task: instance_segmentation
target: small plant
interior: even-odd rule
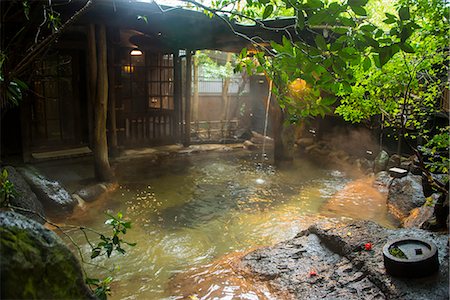
[[[116,216],[107,213],[108,218],[104,223],[112,228],[112,236],[108,236],[89,228],[83,227],[78,228],[85,234],[86,240],[91,247],[91,251],[90,258],[93,259],[99,256],[105,255],[109,258],[114,250],[124,255],[127,251],[121,247],[125,244],[132,247],[136,245],[136,243],[130,243],[122,239],[120,236],[126,234],[127,230],[131,228],[131,222],[123,220],[123,214],[119,211]],[[111,293],[110,284],[112,282],[113,278],[109,276],[103,279],[93,278],[86,276],[85,282],[89,285],[92,290],[97,297],[102,300],[106,300],[108,296]],[[93,244],[89,239],[86,233],[86,230],[92,232],[99,236],[100,240],[97,244]],[[85,262],[80,250],[79,252],[82,261]]]
[[[100,255],[105,254],[109,258],[114,250],[124,255],[126,252],[121,246],[121,244],[126,244],[133,247],[137,243],[131,243],[127,242],[120,238],[119,234],[126,234],[127,230],[131,228],[131,221],[123,221],[123,214],[120,212],[115,216],[107,214],[110,218],[105,221],[105,225],[111,225],[113,233],[112,237],[108,237],[99,233],[101,241],[92,249],[91,258],[92,259]]]
[[[9,200],[14,197],[17,196],[17,193],[12,182],[8,179],[8,173],[7,169],[3,169],[1,173],[0,174],[0,207],[3,207],[9,204]]]
[[[397,247],[392,247],[389,249],[389,253],[395,257],[403,259],[407,259],[407,257],[402,250]]]
[[[108,295],[112,294],[111,293],[110,283],[112,282],[113,278],[109,276],[102,280],[95,278],[91,278],[87,277],[85,281],[89,286],[94,287],[95,287],[94,292],[95,295],[101,300],[106,300]]]

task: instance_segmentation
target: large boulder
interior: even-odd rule
[[[67,191],[59,182],[50,180],[43,175],[36,169],[31,167],[21,168],[18,170],[23,176],[44,207],[47,213],[54,214],[59,214],[62,212],[71,213],[73,209],[79,202],[71,196]]]
[[[21,175],[16,169],[10,166],[5,167],[8,173],[8,179],[13,185],[17,195],[9,200],[9,202],[12,206],[17,207],[15,210],[27,217],[32,219],[42,224],[45,223],[45,214],[44,209],[41,203],[38,199],[34,192],[30,188],[30,187]]]
[[[407,217],[414,208],[420,207],[424,204],[426,200],[423,191],[422,184],[422,180],[421,176],[413,175],[409,173],[407,176],[400,178],[394,178],[389,186],[387,201],[388,207],[391,213],[398,218],[402,220]]]
[[[405,228],[423,228],[426,223],[430,221],[433,217],[434,213],[434,205],[428,205],[427,203],[422,206],[418,208],[413,209],[410,213],[408,217],[403,220],[402,226]]]
[[[373,186],[377,188],[380,192],[387,193],[390,185],[393,179],[393,177],[391,177],[387,171],[381,171],[376,174],[375,177],[373,184]]]
[[[335,220],[325,220],[313,225],[290,240],[271,247],[259,249],[245,256],[241,262],[243,276],[254,278],[261,284],[268,286],[271,291],[287,294],[286,299],[414,299],[420,300],[433,299],[448,299],[449,287],[448,253],[447,236],[432,233],[418,229],[402,229],[390,230],[368,221],[360,221],[353,223],[345,223]],[[439,253],[439,260],[441,265],[438,275],[414,280],[393,277],[387,274],[383,262],[382,248],[388,240],[402,237],[419,237],[433,241],[437,246]],[[363,246],[367,243],[371,243],[372,250],[366,251]]]
[[[377,173],[386,170],[389,160],[389,155],[386,151],[382,150],[377,156],[375,159],[374,164],[374,173]]]
[[[1,299],[96,299],[84,282],[82,273],[79,263],[73,254],[63,243],[56,234],[34,221],[14,212],[0,212],[0,247],[1,295]]]

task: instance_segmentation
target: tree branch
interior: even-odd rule
[[[34,62],[35,59],[47,49],[49,45],[57,39],[63,32],[80,18],[96,0],[88,0],[83,7],[79,10],[71,17],[56,31],[50,35],[34,47],[29,49],[29,53],[20,61],[12,71],[10,71],[9,78],[14,78],[18,77],[24,73],[29,65]]]

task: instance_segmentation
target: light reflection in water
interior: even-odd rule
[[[123,163],[115,170],[119,178],[120,188],[108,197],[86,205],[88,209],[75,214],[70,222],[105,230],[104,219],[100,212],[108,210],[121,211],[133,221],[133,228],[126,235],[126,240],[138,243],[136,247],[127,249],[126,256],[113,255],[112,259],[96,258],[98,264],[109,267],[116,265],[121,268],[114,274],[113,299],[178,299],[196,294],[199,298],[220,297],[227,299],[237,295],[243,299],[259,299],[270,298],[263,287],[256,289],[251,282],[234,274],[226,259],[255,247],[269,245],[292,237],[320,217],[322,211],[331,216],[347,215],[343,209],[335,213],[326,203],[346,200],[345,192],[333,198],[338,190],[342,190],[351,179],[337,170],[324,170],[304,161],[296,161],[294,165],[279,169],[257,163],[258,159],[244,154],[227,154],[221,153],[172,159],[158,164],[148,162],[144,159]],[[385,225],[390,224],[385,211],[368,216]],[[87,268],[93,277],[108,276],[106,271]],[[83,238],[81,234],[73,231],[72,236],[82,244]],[[88,253],[90,247],[85,243],[82,249]],[[381,200],[374,196],[371,203]]]

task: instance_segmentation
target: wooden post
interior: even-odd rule
[[[193,84],[192,113],[192,118],[194,121],[198,121],[199,115],[198,117],[199,109],[199,83],[198,64],[199,66],[198,59],[198,58],[195,54],[193,57]]]
[[[88,111],[89,143],[92,148],[96,147],[95,146],[94,141],[94,105],[96,97],[97,85],[97,62],[96,43],[95,24],[90,24],[88,28],[88,45],[87,54],[88,86],[87,90],[88,102]]]
[[[92,66],[89,73],[96,78],[96,91],[94,101],[94,155],[94,161],[95,173],[98,180],[103,181],[112,181],[114,177],[109,163],[107,142],[106,133],[107,111],[108,99],[108,79],[107,56],[106,33],[105,25],[98,25],[98,31],[89,30],[90,35],[89,40],[95,40],[96,34],[98,41],[98,47],[96,47],[95,43],[89,43],[89,54],[96,53],[97,57],[96,60],[97,64],[96,69],[94,69],[95,65]]]
[[[223,79],[222,90],[222,111],[221,120],[228,120],[229,118],[229,109],[230,103],[228,95],[228,91],[230,83],[230,77],[227,77]],[[227,53],[226,61],[227,65],[231,60],[231,53]]]
[[[174,71],[174,109],[175,113],[173,118],[174,126],[175,137],[178,142],[180,140],[181,132],[180,119],[181,115],[182,91],[182,84],[181,67],[181,63],[179,55],[179,49],[173,53]]]
[[[111,42],[108,48],[108,60],[109,64],[108,69],[109,93],[108,95],[109,117],[109,144],[112,156],[114,157],[118,155],[117,127],[116,120],[116,70],[115,66],[116,60],[115,50]],[[109,30],[109,39],[110,41],[114,40],[114,32],[118,32],[118,30]]]
[[[185,99],[185,127],[184,146],[186,147],[190,145],[190,129],[191,123],[190,125],[191,116],[190,118],[191,110],[191,94],[192,72],[192,54],[190,50],[186,50],[186,76]]]

